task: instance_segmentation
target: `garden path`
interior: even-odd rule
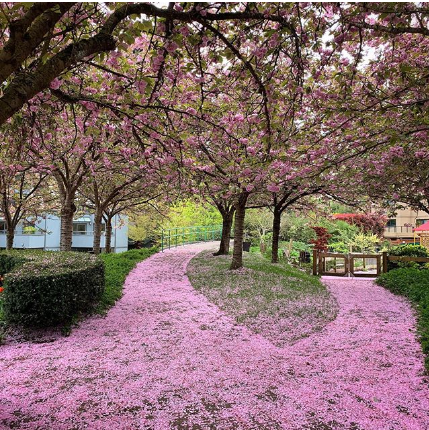
[[[208,244],[187,246],[155,255],[139,264],[127,278],[123,297],[105,318],[95,317],[81,324],[69,337],[42,344],[11,344],[0,347],[0,428],[69,430],[74,429],[183,429],[255,429],[274,430],[278,429],[421,430],[429,428],[429,387],[423,377],[423,358],[414,334],[414,316],[406,301],[375,285],[372,281],[335,279],[325,281],[341,307],[338,317],[321,331],[290,346],[281,349],[236,323],[192,288],[185,274],[187,262]]]

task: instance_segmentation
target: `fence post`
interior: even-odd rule
[[[317,250],[315,249],[313,249],[313,275],[317,275]]]
[[[161,236],[161,250],[163,253],[164,245],[164,229],[162,229]]]
[[[387,273],[388,271],[388,256],[386,251],[385,250],[382,254],[383,258],[383,273]]]

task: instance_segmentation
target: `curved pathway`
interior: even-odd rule
[[[67,430],[74,429],[136,429],[157,430],[170,429],[257,430],[296,429],[319,430],[341,429],[358,430],[421,430],[429,428],[429,384],[423,377],[422,355],[414,334],[414,316],[407,303],[367,280],[330,280],[325,282],[340,304],[339,316],[321,331],[291,346],[280,349],[236,323],[193,289],[185,274],[187,262],[206,245],[195,245],[157,254],[139,264],[127,278],[123,297],[105,318],[97,317],[85,322],[68,337],[44,344],[13,344],[0,347],[0,428]]]

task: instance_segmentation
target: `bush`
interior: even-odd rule
[[[329,244],[337,243],[340,242],[347,243],[351,242],[360,231],[358,227],[354,225],[351,225],[344,221],[340,220],[335,221],[331,220],[325,218],[318,221],[318,225],[327,228],[328,232],[330,235]]]
[[[16,267],[26,261],[26,259],[17,255],[11,255],[8,253],[0,253],[0,276],[2,276],[11,271]]]
[[[350,246],[343,242],[337,242],[329,244],[329,251],[336,253],[342,253],[344,254],[349,253],[350,249]]]
[[[390,249],[390,255],[401,256],[425,257],[428,257],[429,255],[428,251],[424,246],[407,244],[405,244],[401,245],[395,246]]]
[[[390,255],[395,256],[423,257],[429,257],[428,251],[425,247],[418,245],[405,244],[392,247],[389,252]],[[418,269],[420,268],[424,269],[427,265],[425,263],[409,262],[393,261],[389,261],[388,266],[389,270],[400,268],[414,268]]]
[[[314,230],[310,227],[311,221],[304,217],[295,215],[295,214],[290,212],[285,214],[282,218],[280,236],[282,240],[287,241],[291,240],[300,242],[309,243],[312,238],[313,240],[316,236]]]
[[[418,331],[423,351],[426,356],[425,364],[429,371],[429,271],[412,268],[404,268],[402,269],[396,269],[381,275],[377,278],[377,283],[394,293],[406,296],[414,304],[418,314]]]
[[[64,323],[69,323],[76,314],[89,311],[96,301],[100,299],[104,289],[104,265],[101,259],[89,254],[69,252],[60,252],[26,253],[18,251],[1,253],[4,267],[9,267],[13,270],[6,273],[4,281],[3,304],[4,317],[6,321],[26,326],[49,326]]]

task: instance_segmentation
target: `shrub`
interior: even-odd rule
[[[3,312],[7,322],[17,323],[26,326],[48,326],[69,322],[77,313],[89,311],[100,297],[104,289],[104,266],[102,260],[90,254],[57,252],[29,253],[16,252],[2,253],[4,261],[10,258],[9,263],[3,263],[13,268],[5,276],[4,283]],[[22,259],[18,264],[17,259]]]
[[[414,304],[418,314],[418,331],[423,351],[426,356],[425,364],[429,371],[429,271],[412,268],[403,268],[401,269],[396,269],[381,275],[377,278],[377,283],[382,286],[390,290],[391,292],[405,296]]]
[[[338,253],[348,253],[350,250],[350,246],[343,242],[337,242],[329,244],[329,249],[331,252]]]
[[[328,248],[328,241],[331,236],[326,228],[322,227],[314,226],[315,227],[311,227],[315,232],[317,236],[317,239],[310,240],[313,245],[314,243],[314,249],[318,250],[319,251],[326,251]]]
[[[356,225],[364,234],[373,234],[379,237],[383,236],[385,226],[387,221],[387,217],[385,215],[378,213],[361,214],[349,213],[343,214],[333,214],[334,219],[342,220],[352,225]]]
[[[280,235],[281,239],[285,241],[289,241],[290,240],[303,242],[308,243],[316,237],[314,230],[309,226],[310,220],[302,216],[298,216],[290,211],[289,213],[285,213],[282,219]]]
[[[425,247],[418,245],[405,244],[392,247],[389,252],[390,255],[395,256],[423,257],[429,257],[429,252]],[[388,268],[390,270],[398,268],[407,268],[405,267],[414,268],[422,268],[422,269],[426,267],[426,263],[409,262],[393,261],[389,261]]]
[[[424,246],[407,244],[405,244],[401,245],[395,246],[391,248],[390,253],[391,255],[400,256],[426,257],[428,257],[429,255],[428,251]]]
[[[18,255],[11,255],[8,253],[0,253],[0,276],[2,276],[7,273],[11,271],[17,266],[25,262],[26,260],[25,258],[21,257]]]
[[[331,236],[329,240],[329,244],[333,243],[342,242],[347,244],[354,239],[354,238],[360,231],[358,227],[341,220],[331,220],[323,218],[318,221],[318,225],[327,228],[328,232]]]

